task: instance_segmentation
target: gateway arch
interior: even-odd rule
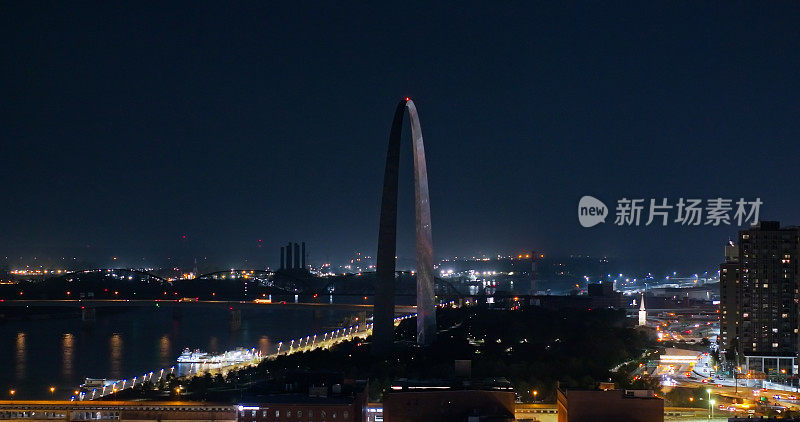
[[[408,97],[399,102],[396,108],[389,138],[382,196],[376,268],[377,283],[374,310],[373,353],[384,353],[390,350],[393,343],[394,293],[396,258],[398,180],[401,133],[406,108],[410,119],[413,146],[414,164],[416,246],[417,263],[416,267],[417,285],[417,343],[425,347],[434,341],[436,334],[433,251],[427,171],[422,133],[415,104]]]

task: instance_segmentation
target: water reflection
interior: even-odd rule
[[[219,351],[219,346],[217,337],[214,336],[210,337],[208,345],[209,345],[208,351],[215,354],[220,352]]]
[[[15,348],[15,373],[16,379],[20,380],[25,377],[26,365],[26,334],[22,332],[17,333]]]
[[[112,378],[122,378],[122,373],[121,369],[122,365],[123,341],[121,335],[118,333],[114,333],[110,338],[109,344],[110,348],[110,373]]]
[[[172,352],[170,339],[168,335],[164,334],[159,341],[159,366],[164,367],[169,366],[171,361],[171,352]]]
[[[62,374],[63,378],[67,379],[71,378],[73,374],[74,346],[75,338],[72,333],[66,333],[62,335]]]
[[[16,399],[40,399],[61,398],[84,381],[85,377],[122,379],[165,368],[167,373],[173,365],[178,369],[176,359],[185,347],[201,349],[216,354],[239,347],[254,348],[263,352],[274,352],[278,341],[284,341],[324,331],[316,328],[333,326],[351,316],[353,311],[338,311],[265,307],[261,309],[250,309],[242,315],[242,328],[232,333],[229,327],[229,309],[220,307],[184,309],[184,317],[179,321],[173,320],[171,309],[154,308],[122,310],[97,314],[97,322],[89,328],[78,318],[55,319],[46,321],[10,321],[0,325],[0,337],[8,340],[0,343],[0,363],[6,364],[6,371],[0,371],[0,386],[17,387]],[[57,387],[54,395],[48,391],[51,386]]]
[[[267,336],[263,336],[259,339],[258,346],[259,349],[263,356],[264,355],[268,354],[270,351],[271,343],[268,337]]]

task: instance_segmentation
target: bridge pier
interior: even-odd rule
[[[81,312],[81,320],[84,322],[95,322],[96,320],[96,309],[94,308],[82,307]]]
[[[234,331],[241,329],[242,316],[241,315],[241,310],[237,309],[231,309],[230,312],[230,316],[229,321],[230,325],[230,329]]]

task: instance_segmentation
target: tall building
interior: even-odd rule
[[[736,249],[726,249],[726,262],[720,266],[722,306],[721,335],[723,344],[734,348],[740,364],[744,359],[744,367],[750,371],[764,372],[768,375],[795,374],[798,348],[798,309],[799,291],[800,227],[781,227],[777,221],[762,221],[759,225],[739,232],[738,241],[738,263],[733,254]]]
[[[732,242],[725,246],[725,262],[720,265],[720,297],[721,301],[720,318],[720,328],[719,343],[721,350],[721,354],[725,356],[726,361],[731,362],[737,362],[737,357],[735,356],[737,352],[736,345],[738,341],[738,320],[739,316],[738,303],[739,268],[739,248]]]

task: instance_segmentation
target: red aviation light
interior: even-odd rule
[[[410,101],[410,98],[409,97],[405,97],[405,101]]]

